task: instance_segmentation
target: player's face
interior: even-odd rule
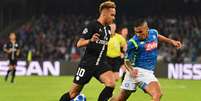
[[[111,8],[107,9],[107,12],[105,16],[106,18],[106,22],[108,25],[112,24],[115,19],[116,11],[116,9],[114,8]]]
[[[16,35],[13,33],[11,33],[9,37],[11,41],[12,40],[16,40]]]
[[[121,31],[122,36],[127,37],[128,33],[128,29],[127,28],[123,28]]]
[[[148,36],[148,26],[146,22],[140,26],[136,27],[135,26],[135,30],[134,28],[135,32],[140,39],[143,40],[147,38]]]

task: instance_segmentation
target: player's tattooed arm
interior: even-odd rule
[[[138,70],[133,68],[133,66],[132,66],[130,61],[129,60],[125,60],[124,62],[126,69],[130,72],[131,76],[136,77],[138,74]]]
[[[182,45],[180,41],[177,41],[166,37],[162,35],[158,34],[158,37],[159,41],[165,42],[170,44],[174,46],[179,49],[180,47],[181,49]]]
[[[77,43],[77,47],[79,47],[77,48],[86,46],[91,42],[97,42],[95,41],[99,40],[99,36],[101,36],[97,33],[93,34],[93,35],[91,39],[87,39],[81,38],[80,39]]]

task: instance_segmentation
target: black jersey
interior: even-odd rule
[[[81,34],[81,38],[87,39],[91,39],[93,35],[93,34],[98,33],[100,36],[98,41],[94,42],[90,42],[86,47],[85,53],[81,60],[80,64],[88,66],[88,65],[92,66],[93,65],[98,65],[102,62],[106,61],[106,54],[107,48],[107,44],[109,40],[110,36],[111,33],[110,28],[109,26],[105,26],[100,23],[101,22],[95,21],[93,21],[87,25],[87,28],[86,26]]]
[[[4,47],[3,48],[8,50],[12,50],[10,51],[12,52],[8,53],[8,58],[11,60],[16,60],[18,56],[17,55],[17,51],[20,47],[18,43],[17,42],[13,44],[14,43],[8,42],[10,43],[4,44]]]

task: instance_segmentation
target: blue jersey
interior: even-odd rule
[[[158,40],[158,31],[154,29],[149,29],[148,32],[148,37],[144,40],[140,40],[138,36],[136,35],[132,36],[134,37],[132,38],[128,41],[128,48],[126,53],[126,57],[125,58],[129,60],[132,64],[132,66],[141,68],[154,71],[156,63],[157,63],[157,58],[158,50],[157,52]]]

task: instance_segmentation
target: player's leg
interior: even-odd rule
[[[102,91],[99,96],[98,101],[108,101],[109,98],[112,97],[112,94],[115,87],[115,81],[114,76],[112,71],[107,71],[103,73],[102,73],[99,78],[101,81],[105,86],[105,87]]]
[[[121,57],[116,57],[118,58],[110,58],[109,64],[112,66],[112,70],[114,74],[114,78],[116,82],[117,81],[120,79],[120,75],[119,74],[120,68],[123,63]]]
[[[74,82],[72,86],[69,91],[61,96],[60,101],[69,101],[77,96],[81,91],[85,84],[89,82],[93,75],[92,74],[92,70],[88,69],[91,67],[88,67],[88,68],[80,66],[77,70],[77,71],[74,77],[74,81],[72,82]]]
[[[115,81],[118,81],[120,79],[119,74],[119,72],[112,72],[114,73],[114,77]]]
[[[151,96],[153,101],[160,101],[162,94],[162,93],[159,82],[155,81],[152,81],[154,82],[150,82],[145,88],[145,91]]]
[[[16,70],[16,65],[11,66],[13,67],[12,70],[12,74],[11,83],[13,83],[15,78]]]
[[[5,77],[5,81],[7,81],[8,78],[10,73],[11,72],[13,67],[12,66],[12,62],[11,64],[12,61],[10,59],[9,63],[8,67],[9,67],[7,71],[7,73]]]
[[[74,83],[73,84],[70,89],[69,92],[66,93],[62,95],[59,101],[69,101],[73,99],[79,94],[83,87],[84,86]]]
[[[101,65],[97,66],[96,67],[94,71],[95,71],[94,74],[94,75],[96,78],[97,79],[102,83],[106,86],[105,87],[102,91],[99,96],[98,101],[108,101],[108,100],[112,95],[115,85],[115,81],[113,72],[112,71],[112,67],[107,63],[109,62],[105,62],[101,63]]]
[[[126,68],[124,64],[122,65],[121,66],[119,70],[119,77],[121,77],[121,79],[122,83],[126,74]]]
[[[113,97],[111,101],[126,101],[132,93],[136,91],[137,82],[134,80],[137,78],[133,78],[128,71],[127,73],[126,71],[126,74],[121,86],[121,90],[119,94],[115,97]]]
[[[120,92],[117,96],[113,97],[112,97],[111,101],[126,101],[133,92],[133,91],[123,89],[122,88]]]
[[[141,73],[141,76],[139,78],[140,84],[139,82],[139,87],[142,89],[151,96],[153,101],[160,101],[160,99],[162,95],[162,94],[161,90],[160,85],[157,79],[153,73],[153,71],[151,71],[143,69],[138,68],[139,72],[140,75]]]
[[[120,74],[119,76],[120,70],[120,68],[123,63],[121,58],[119,57],[115,59],[115,64],[114,71],[114,75],[115,81],[118,81],[120,78]]]

